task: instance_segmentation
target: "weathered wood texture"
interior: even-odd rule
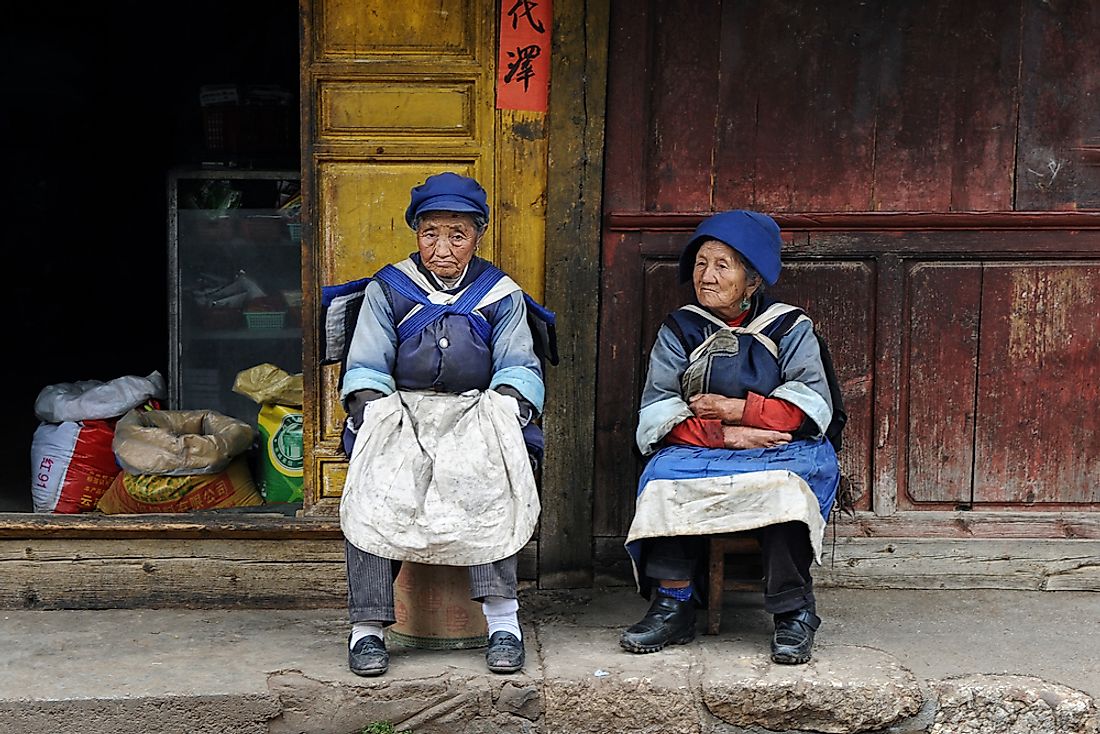
[[[1016,153],[1016,209],[1096,209],[1100,204],[1100,118],[1096,113],[1096,101],[1100,96],[1100,45],[1096,41],[1100,28],[1100,12],[1092,0],[1062,0],[1057,2],[1023,1],[1020,88],[1025,91],[1020,98],[1019,138]]]
[[[547,459],[542,472],[542,511],[540,519],[539,585],[544,588],[581,587],[590,585],[592,577],[592,509],[595,379],[597,344],[595,325],[598,317],[599,257],[605,102],[606,55],[609,0],[555,2],[551,106],[547,117],[549,148],[546,213],[546,305],[557,314],[560,363],[546,370],[547,400],[543,421]]]
[[[1001,230],[911,230],[839,232],[794,229],[779,215],[786,232],[786,265],[773,294],[806,309],[831,346],[850,418],[841,455],[842,469],[859,496],[857,507],[888,515],[898,508],[949,509],[974,506],[1067,509],[1076,506],[1100,507],[1098,468],[1100,420],[1090,408],[1096,398],[1100,337],[1091,319],[1071,316],[1096,311],[1095,297],[1100,230],[1026,230],[1008,235]],[[594,527],[596,536],[624,534],[630,522],[641,461],[632,441],[649,351],[665,313],[691,299],[690,287],[678,284],[674,259],[690,233],[677,214],[675,225],[652,216],[641,231],[611,232],[615,250],[603,283],[616,285],[602,304],[603,343],[600,370]]]
[[[852,588],[965,589],[984,588],[995,589],[1100,591],[1100,540],[1064,540],[1060,541],[971,539],[963,540],[919,539],[915,538],[876,540],[845,538],[828,547],[821,566],[814,570],[815,585]]]
[[[975,264],[918,263],[908,272],[909,302],[908,332],[907,419],[908,451],[906,457],[908,495],[914,501],[940,501],[968,505],[972,497],[973,455],[982,267]]]
[[[444,0],[440,2],[364,3],[341,0],[307,0],[302,11],[303,188],[309,232],[304,245],[304,315],[308,323],[318,324],[320,288],[365,276],[415,250],[415,239],[402,218],[411,188],[432,174],[448,170],[476,177],[488,191],[491,212],[489,233],[478,254],[503,266],[536,300],[543,297],[548,132],[545,113],[495,110],[497,3],[486,0]],[[304,374],[306,401],[303,431],[305,446],[305,510],[313,516],[334,516],[342,490],[345,462],[339,446],[344,414],[338,398],[338,368],[318,366],[318,336],[310,331],[305,339]]]
[[[989,589],[1100,591],[1100,539],[1074,540],[980,538],[848,537],[840,536],[833,540],[830,532],[825,544],[822,563],[812,568],[815,586],[878,589]],[[634,586],[629,560],[622,545],[623,538],[601,538],[596,546],[596,583],[601,586]]]
[[[1100,19],[1086,0],[1057,3],[941,0],[836,5],[794,1],[752,4],[730,2],[618,4],[612,13],[612,74],[625,77],[621,89],[615,79],[609,94],[611,113],[628,127],[616,128],[642,176],[623,182],[625,196],[637,211],[695,211],[745,206],[773,211],[962,211],[1084,208],[1100,202],[1100,176],[1091,154],[1100,142],[1100,125],[1089,113],[1089,102],[1100,90],[1100,52],[1091,40],[1100,28]]]
[[[105,515],[98,513],[63,515],[15,513],[0,513],[0,539],[11,538],[110,538],[217,539],[240,538],[254,540],[283,539],[325,540],[342,538],[339,522],[335,520],[289,518],[282,515],[257,513],[231,514],[196,512],[192,513],[132,515]]]
[[[37,537],[8,540],[0,534],[0,608],[57,609],[143,608],[162,607],[195,608],[343,608],[347,603],[344,546],[342,539],[291,539],[253,540],[236,537],[196,540],[145,538],[98,539],[93,544],[83,539]],[[536,577],[537,544],[531,543],[520,552],[519,578],[527,585]]]
[[[1100,261],[1081,263],[991,263],[984,265],[975,451],[974,503],[1020,503],[1025,504],[1100,503],[1100,419],[1095,408],[1100,400],[1100,328],[1095,317],[1100,311]]]
[[[860,507],[884,519],[906,510],[941,511],[961,508],[1044,511],[1100,508],[1096,474],[1100,420],[1087,409],[1095,400],[1098,335],[1090,319],[1069,317],[1093,312],[1100,215],[1083,210],[1100,206],[1100,126],[1086,101],[1100,95],[1100,52],[1091,40],[1100,29],[1100,15],[1086,2],[928,0],[840,6],[811,2],[747,3],[617,4],[612,8],[597,405],[596,472],[593,525],[598,540],[626,533],[641,463],[633,444],[637,403],[655,330],[665,312],[692,297],[675,279],[675,258],[696,223],[712,211],[743,207],[774,213],[784,231],[784,271],[774,293],[806,308],[833,348],[851,418],[841,458],[845,475],[856,481]],[[906,532],[926,532],[915,522]]]

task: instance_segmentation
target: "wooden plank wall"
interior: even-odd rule
[[[415,239],[403,220],[410,189],[434,173],[449,170],[477,178],[487,190],[491,212],[489,233],[478,254],[500,265],[535,299],[542,300],[544,283],[548,130],[545,113],[495,109],[497,3],[489,0],[412,0],[400,3],[365,3],[352,0],[304,0],[302,73],[303,193],[306,221],[303,254],[304,323],[318,324],[320,288],[371,275],[384,264],[403,258],[416,249]],[[347,463],[339,444],[345,415],[338,398],[339,366],[318,366],[318,335],[307,329],[303,358],[306,401],[303,430],[305,457],[305,513],[328,517],[337,514]]]
[[[1100,340],[1091,319],[1073,317],[1097,311],[1093,293],[1100,268],[1100,120],[1092,112],[1100,83],[1100,16],[1086,0],[1046,3],[1035,0],[932,0],[838,5],[798,0],[756,4],[717,0],[699,3],[612,4],[596,430],[596,489],[593,511],[597,572],[622,561],[621,539],[629,524],[641,461],[632,443],[638,397],[655,329],[666,311],[691,297],[675,280],[673,261],[694,226],[710,211],[750,207],[775,215],[784,230],[784,271],[774,293],[807,308],[833,349],[851,416],[841,466],[861,496],[859,534],[876,523],[920,513],[962,538],[974,532],[958,513],[995,528],[998,514],[1023,511],[1031,520],[1013,520],[1032,537],[1069,538],[1046,516],[1100,510],[1100,419],[1092,414]],[[915,537],[934,531],[917,519],[890,526]]]
[[[542,512],[540,520],[539,583],[542,588],[581,587],[591,585],[593,547],[589,539],[593,497],[593,443],[597,333],[591,326],[598,321],[599,263],[604,134],[609,0],[556,0],[554,10],[551,106],[548,115],[549,134],[546,239],[546,305],[557,314],[560,363],[546,371],[547,400],[543,423],[548,461],[542,471]]]

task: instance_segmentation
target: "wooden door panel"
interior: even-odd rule
[[[1023,92],[1020,99],[1018,143],[1016,151],[1016,208],[1023,210],[1070,210],[1100,207],[1100,115],[1096,115],[1096,100],[1100,98],[1100,15],[1093,0],[1070,0],[1056,3],[1024,2],[1020,85]]]
[[[318,134],[322,139],[331,140],[343,139],[351,141],[366,138],[376,141],[407,142],[434,138],[440,143],[458,144],[475,142],[479,124],[477,99],[476,78],[456,79],[452,77],[432,78],[419,75],[417,77],[358,81],[324,80],[320,82],[318,92]]]
[[[304,145],[303,180],[304,209],[312,226],[304,245],[305,319],[317,323],[320,288],[373,274],[382,265],[405,257],[417,247],[403,217],[410,189],[431,175],[447,169],[476,177],[487,191],[491,211],[489,232],[478,254],[503,266],[535,299],[543,296],[547,154],[546,113],[496,109],[496,28],[501,4],[488,0],[409,0],[397,3],[364,3],[353,0],[308,0],[303,3],[304,45],[302,84]],[[317,365],[318,345],[313,333],[307,335],[304,374],[308,399],[304,417],[306,512],[323,514],[336,512],[344,468],[340,439],[344,414],[337,395],[338,367]]]
[[[433,61],[448,60],[468,61],[476,59],[481,48],[477,31],[486,15],[478,12],[477,3],[470,0],[435,0],[429,5],[417,0],[381,3],[364,3],[360,0],[325,0],[316,3],[319,58],[326,61],[360,61],[366,57],[381,59],[400,57],[431,57]]]
[[[916,263],[907,274],[908,307],[906,340],[908,357],[907,392],[907,468],[906,495],[911,502],[947,502],[968,506],[971,500],[979,322],[981,302],[982,269],[980,264]]]
[[[1015,127],[1005,122],[1016,119],[1019,46],[1019,7],[1000,0],[930,0],[919,3],[881,3],[884,13],[879,50],[870,52],[877,57],[878,92],[874,150],[873,210],[948,211],[1003,210],[1012,209]]]
[[[979,361],[974,496],[977,503],[1100,503],[1100,427],[1096,407],[1100,394],[1100,287],[1100,262],[1061,263],[993,263],[985,267]]]
[[[843,436],[843,447],[839,455],[842,473],[847,478],[858,497],[857,509],[869,509],[871,505],[871,450],[874,367],[874,305],[875,267],[872,261],[809,261],[791,260],[784,263],[779,282],[769,290],[777,299],[803,308],[829,346],[849,418]]]
[[[732,78],[722,103],[743,114],[735,117],[724,107],[718,112],[722,136],[741,126],[751,127],[754,137],[741,143],[737,131],[722,141],[716,167],[724,173],[738,171],[738,159],[748,152],[753,173],[753,207],[767,212],[869,210],[874,163],[874,135],[878,78],[872,57],[877,51],[875,31],[883,13],[880,3],[831,3],[812,7],[800,2],[740,3],[728,0],[722,4],[733,18],[744,17],[739,6],[755,17],[751,20],[752,36],[735,24],[723,27],[723,50],[736,53],[731,59],[723,59],[723,74]],[[716,208],[737,208],[747,203],[720,190]],[[751,106],[736,100],[747,97]]]
[[[648,180],[649,200],[645,208],[656,211],[677,211],[707,209],[711,202],[711,174],[713,154],[715,117],[718,110],[719,66],[720,3],[660,3],[654,6],[654,15],[652,117],[647,166],[652,175]],[[683,43],[683,38],[692,38],[691,43]]]

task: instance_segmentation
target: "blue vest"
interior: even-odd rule
[[[392,266],[384,266],[375,276],[380,283],[392,310],[395,324],[398,328],[398,344],[393,377],[399,390],[430,390],[459,393],[472,389],[483,390],[488,388],[493,374],[492,356],[490,348],[493,327],[499,319],[500,300],[475,313],[474,308],[504,274],[485,260],[476,257],[471,262],[463,279],[454,289],[467,288],[463,296],[450,306],[431,304],[421,290],[404,274]],[[408,315],[418,304],[424,307],[406,321]]]
[[[712,368],[708,371],[705,391],[731,397],[743,398],[751,391],[766,397],[783,382],[778,360],[759,340],[749,334],[736,334],[738,348],[736,353],[715,352],[711,356]],[[678,309],[670,314],[664,322],[678,338],[687,355],[691,353],[720,328],[716,323],[690,310]],[[762,330],[762,334],[770,338],[776,345],[802,312],[796,310],[778,318]],[[760,297],[754,299],[744,323],[747,324],[777,301]]]

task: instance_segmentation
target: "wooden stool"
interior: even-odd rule
[[[726,578],[726,556],[738,556],[749,566],[759,566],[760,548],[758,541],[750,533],[740,532],[711,536],[709,543],[708,616],[706,633],[713,635],[719,632],[724,591],[760,591],[763,587],[762,573],[751,576],[746,574],[740,577]]]

